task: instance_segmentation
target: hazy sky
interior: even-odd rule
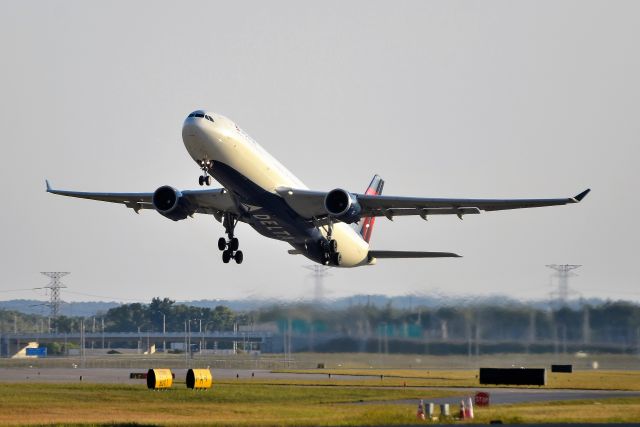
[[[39,271],[70,271],[65,300],[115,299],[148,301],[155,295],[178,299],[251,297],[304,298],[313,296],[313,282],[304,257],[287,255],[288,244],[261,237],[245,224],[236,230],[246,257],[243,265],[223,265],[216,244],[224,228],[208,215],[175,223],[150,210],[137,215],[123,206],[46,195],[44,177],[58,188],[91,191],[152,191],[163,184],[196,189],[199,172],[181,141],[181,125],[188,112],[204,107],[233,119],[312,189],[328,190],[337,187],[362,192],[375,172],[386,180],[385,194],[433,197],[568,197],[590,187],[594,190],[580,205],[481,214],[458,220],[454,215],[424,221],[419,218],[378,219],[372,240],[375,249],[455,251],[465,258],[437,260],[380,260],[377,266],[332,271],[326,282],[327,296],[373,293],[503,294],[523,298],[546,298],[553,289],[546,263],[584,264],[570,285],[581,295],[640,300],[637,261],[639,253],[640,69],[640,3],[631,1],[363,2],[327,1],[311,2],[0,1],[0,103],[2,206],[0,210],[1,299],[46,298],[43,291],[8,292],[48,284]]]

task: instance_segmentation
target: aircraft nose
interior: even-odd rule
[[[183,125],[183,134],[191,136],[197,136],[205,129],[207,125],[213,123],[213,120],[210,115],[203,111],[198,110],[188,115]]]
[[[193,137],[197,136],[198,132],[200,128],[196,119],[189,117],[185,120],[182,131],[184,136],[185,135]]]

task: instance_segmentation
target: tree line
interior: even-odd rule
[[[640,346],[640,305],[626,301],[608,302],[595,306],[585,305],[580,308],[559,307],[544,309],[531,307],[525,304],[484,304],[437,307],[394,308],[391,303],[381,306],[361,304],[339,309],[332,308],[330,304],[315,304],[305,303],[286,305],[275,305],[244,312],[235,312],[223,305],[208,308],[179,304],[168,298],[155,297],[149,304],[138,303],[124,304],[97,315],[92,319],[84,318],[86,332],[101,331],[109,332],[162,331],[164,327],[167,332],[183,332],[187,321],[192,331],[231,331],[235,325],[254,325],[255,329],[265,328],[295,335],[315,335],[330,334],[351,337],[378,337],[416,339],[436,341],[465,341],[474,340],[512,342],[549,342],[558,341],[592,343],[613,343],[630,346]],[[78,332],[82,318],[61,316],[50,323],[46,317],[0,310],[0,332],[46,332],[50,329],[62,333]]]
[[[0,310],[0,332],[5,333],[16,332],[38,332],[43,333],[50,331],[61,333],[69,333],[78,332],[83,320],[86,332],[128,332],[137,331],[162,332],[163,328],[168,332],[182,332],[187,324],[192,330],[199,331],[201,326],[203,331],[228,331],[233,329],[234,323],[238,321],[238,316],[227,307],[221,305],[214,308],[207,308],[191,306],[183,304],[176,304],[172,299],[155,297],[149,304],[137,303],[126,304],[110,309],[105,313],[99,313],[91,318],[68,316],[59,316],[55,319],[50,319],[45,316],[23,314],[18,312],[6,310]]]

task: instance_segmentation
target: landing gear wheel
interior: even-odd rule
[[[229,249],[232,251],[237,251],[239,247],[239,240],[236,238],[231,238],[229,242]]]
[[[334,265],[339,266],[341,263],[341,254],[337,252],[331,255],[331,261],[332,261]]]
[[[202,171],[202,175],[199,178],[199,185],[201,186],[206,184],[208,187],[211,183],[211,177],[209,174],[210,171],[212,166],[212,162],[208,160],[201,160],[198,162]]]
[[[336,253],[338,249],[338,244],[336,240],[333,239],[329,241],[329,251],[332,253]]]
[[[239,246],[239,240],[234,235],[234,230],[238,220],[237,216],[228,212],[224,213],[223,225],[225,228],[225,232],[228,237],[228,241],[222,236],[218,241],[218,247],[222,252],[223,263],[228,263],[233,258],[237,264],[241,264],[244,258],[242,252],[238,250]]]

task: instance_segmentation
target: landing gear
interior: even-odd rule
[[[338,242],[332,238],[333,225],[330,219],[327,228],[327,239],[321,241],[321,246],[323,253],[323,265],[330,265],[339,266],[341,263],[341,255],[338,251]]]
[[[227,243],[225,238],[224,237],[220,237],[218,241],[218,248],[220,251],[224,251],[226,249]]]
[[[239,240],[236,238],[234,237],[230,239],[228,246],[231,251],[237,251],[239,247]]]
[[[341,254],[338,252],[334,252],[336,253],[331,254],[331,260],[334,265],[339,266],[341,263]]]
[[[242,251],[238,250],[239,246],[239,240],[234,237],[234,230],[238,220],[236,216],[229,213],[224,214],[223,224],[225,228],[225,232],[228,236],[229,240],[222,237],[218,240],[218,247],[222,252],[222,259],[224,264],[229,263],[231,259],[234,259],[237,264],[241,264],[243,261],[243,255]]]
[[[212,165],[211,161],[207,160],[201,160],[200,162],[199,160],[200,167],[203,173],[199,178],[198,181],[200,186],[206,185],[205,184],[210,187],[211,181],[211,177],[209,174],[210,168],[211,170]]]

